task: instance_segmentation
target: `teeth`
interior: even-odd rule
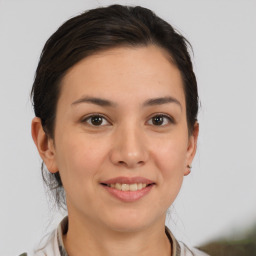
[[[120,183],[116,183],[115,185],[114,183],[115,187],[113,187],[119,190],[122,190],[122,185]]]
[[[146,187],[148,185],[146,184],[140,183],[128,184],[124,184],[116,183],[114,184],[110,184],[106,185],[110,187],[113,188],[114,188],[121,191],[135,191],[140,190]]]
[[[130,191],[137,191],[138,189],[138,188],[137,184],[130,184],[129,189],[130,187]]]
[[[121,187],[122,191],[126,191],[130,190],[130,188],[129,184],[122,184]]]

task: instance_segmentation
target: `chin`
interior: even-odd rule
[[[152,211],[147,210],[142,212],[137,210],[125,210],[127,211],[122,211],[118,213],[114,214],[113,215],[113,211],[111,216],[109,216],[108,220],[105,220],[108,227],[115,231],[122,232],[137,232],[142,230],[152,225],[158,218],[151,215],[149,217],[149,213],[152,214]]]

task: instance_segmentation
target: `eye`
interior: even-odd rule
[[[174,122],[173,118],[170,117],[170,116],[162,114],[158,114],[156,115],[155,115],[149,119],[148,124],[156,126],[164,126]]]
[[[83,123],[86,123],[92,126],[102,126],[109,125],[109,123],[106,118],[101,115],[97,114],[93,115],[91,115],[87,117],[82,120]]]

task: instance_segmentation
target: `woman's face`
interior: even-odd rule
[[[185,99],[180,71],[169,61],[166,53],[161,49],[155,46],[133,48],[123,47],[109,50],[87,57],[70,69],[63,79],[61,86],[61,92],[57,106],[54,142],[49,140],[50,159],[44,159],[48,169],[52,172],[59,170],[66,194],[69,215],[89,222],[116,230],[138,230],[165,220],[165,213],[176,197],[180,189],[184,175],[188,173],[187,165],[191,163],[195,152],[197,135],[197,127],[192,136],[188,136]]]

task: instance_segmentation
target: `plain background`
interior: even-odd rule
[[[87,9],[114,3],[141,5],[152,9],[161,17],[169,22],[189,39],[194,49],[194,67],[197,77],[202,107],[199,112],[200,132],[198,151],[190,177],[186,177],[181,191],[167,218],[167,224],[174,232],[178,238],[192,245],[198,245],[223,236],[231,236],[249,228],[256,222],[256,65],[256,0],[217,0],[123,1],[47,0],[42,1],[32,0],[0,0],[0,149],[0,255],[16,255],[33,247],[44,234],[56,226],[62,215],[50,210],[40,174],[40,160],[30,134],[30,125],[33,114],[29,95],[35,71],[42,47],[47,39],[63,22]]]

